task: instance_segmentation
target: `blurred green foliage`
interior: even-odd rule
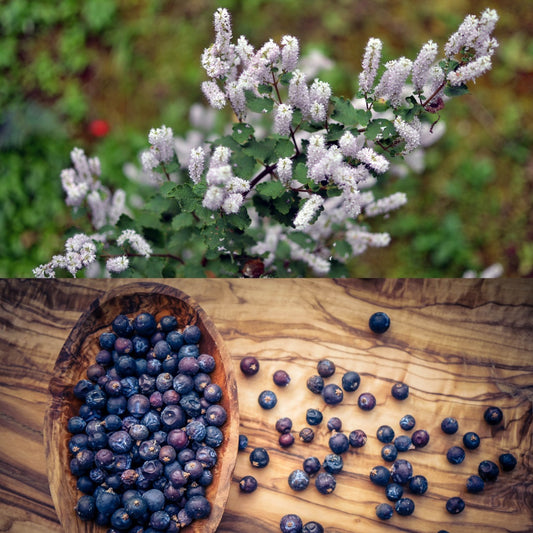
[[[500,43],[493,70],[473,87],[470,94],[454,100],[442,113],[448,129],[442,139],[428,151],[425,171],[399,179],[389,179],[381,185],[384,194],[400,189],[408,194],[409,204],[372,228],[392,233],[393,243],[386,249],[372,249],[350,264],[353,277],[461,276],[466,269],[480,270],[496,262],[502,263],[506,276],[530,276],[533,272],[533,171],[532,144],[533,12],[527,2],[444,0],[414,4],[407,0],[339,0],[334,3],[323,0],[200,0],[191,3],[167,0],[13,0],[0,4],[0,276],[31,276],[31,269],[62,250],[65,235],[73,222],[64,202],[59,179],[60,170],[70,165],[69,152],[76,145],[101,158],[106,184],[115,187],[127,185],[121,166],[128,161],[136,162],[138,151],[146,146],[147,131],[164,123],[180,135],[188,130],[188,109],[193,102],[203,101],[199,84],[205,79],[199,56],[212,39],[212,12],[219,6],[231,9],[235,35],[246,34],[256,47],[271,37],[278,40],[287,33],[297,36],[305,52],[319,47],[337,66],[321,76],[332,84],[335,94],[352,98],[365,42],[372,36],[383,39],[386,59],[404,55],[413,59],[424,42],[433,38],[441,47],[467,13],[479,14],[486,6],[497,9],[501,17],[495,32]],[[105,119],[112,129],[106,138],[97,138],[90,134],[89,124],[95,119]],[[135,184],[125,186],[133,192]]]

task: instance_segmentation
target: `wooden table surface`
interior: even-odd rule
[[[188,279],[164,281],[191,296],[207,313],[218,328],[235,363],[239,393],[241,432],[249,437],[249,448],[238,455],[229,499],[219,532],[278,532],[280,516],[292,512],[322,523],[328,533],[405,531],[422,532],[533,532],[533,412],[533,283],[529,280],[205,280]],[[62,532],[49,492],[42,432],[43,418],[49,402],[48,384],[60,349],[79,316],[95,298],[126,280],[0,280],[0,532]],[[430,490],[423,496],[412,496],[417,508],[411,517],[396,516],[383,523],[375,517],[375,505],[386,500],[382,489],[371,484],[368,477],[371,467],[383,463],[375,429],[389,423],[399,435],[398,420],[406,413],[414,414],[418,427],[430,431],[429,446],[405,453],[416,473],[427,476]],[[337,490],[325,497],[311,484],[303,493],[290,490],[286,477],[310,455],[322,459],[328,452],[326,422],[330,416],[340,416],[345,432],[361,427],[369,436],[366,447],[344,453],[345,470],[337,476]],[[345,394],[342,405],[326,406],[320,396],[313,395],[304,385],[322,357],[335,361],[338,370],[328,381],[340,383],[343,371],[354,370],[361,374],[359,391]],[[291,416],[296,431],[305,426],[305,411],[309,406],[323,410],[324,422],[316,428],[316,439],[308,445],[298,440],[286,450],[279,447],[274,426],[278,417]],[[467,494],[464,483],[483,459],[494,460],[508,450],[519,459],[515,471],[503,473],[480,494]],[[480,448],[468,452],[463,464],[452,466],[444,457],[449,446],[461,444],[462,433],[475,430],[482,438]],[[392,326],[384,335],[372,334],[367,325],[371,313],[382,310],[390,315]],[[250,467],[249,451],[258,445],[268,449],[271,459],[269,466],[260,470]],[[504,425],[494,429],[481,419],[487,405],[497,405],[504,411]],[[260,373],[247,379],[237,365],[244,355],[255,355],[261,363]],[[278,393],[278,405],[268,412],[257,404],[258,393],[269,387]],[[256,475],[260,487],[252,494],[240,494],[237,481],[246,474]],[[445,511],[445,501],[456,494],[464,498],[467,509],[454,517]],[[374,392],[378,407],[365,413],[356,406],[359,392]],[[402,380],[410,386],[409,399],[396,401],[389,395],[392,383]],[[442,418],[456,416],[460,425],[457,435],[446,435],[439,429]],[[272,383],[273,371],[283,368],[293,377],[288,387],[281,389]]]

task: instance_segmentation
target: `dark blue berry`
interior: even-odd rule
[[[191,518],[196,519],[206,518],[210,514],[211,510],[211,506],[208,500],[203,496],[197,495],[199,496],[193,496],[187,500],[184,508],[186,512]]]
[[[470,450],[472,450],[478,448],[480,444],[480,437],[474,432],[467,432],[463,437],[463,443],[466,448]]]
[[[183,331],[183,335],[184,339],[187,344],[196,344],[200,342],[201,336],[201,332],[200,328],[196,325],[190,325],[185,327]]]
[[[167,315],[160,318],[160,326],[162,331],[165,332],[169,332],[176,329],[178,326],[178,322],[176,318],[177,317],[175,317],[171,315]]]
[[[372,332],[380,334],[383,333],[389,329],[390,325],[390,318],[386,313],[382,312],[377,312],[372,314],[369,320],[369,326]]]
[[[314,425],[318,425],[322,422],[323,418],[323,417],[322,413],[317,409],[311,408],[307,410],[306,415],[306,420],[308,424],[314,426]]]
[[[402,516],[407,516],[411,515],[414,511],[415,507],[414,501],[412,499],[405,497],[401,497],[395,504],[395,509],[397,513]]]
[[[240,368],[243,374],[250,376],[255,375],[259,370],[260,366],[258,361],[255,357],[251,356],[247,356],[242,358],[240,362]]]
[[[68,431],[72,434],[76,434],[81,433],[85,430],[87,423],[84,419],[78,416],[73,416],[68,420],[67,427]]]
[[[223,433],[218,427],[214,426],[206,426],[206,435],[204,440],[205,444],[214,448],[215,448],[221,445],[224,439]],[[246,448],[247,444],[247,439],[245,443],[241,443],[241,437],[247,438],[242,435],[239,435],[239,450]],[[244,448],[240,447],[244,444]]]
[[[306,384],[307,388],[312,392],[316,394],[320,394],[322,391],[324,387],[324,380],[321,376],[317,375],[312,375],[314,376],[309,377]]]
[[[105,332],[100,335],[99,339],[99,343],[100,347],[104,350],[109,350],[109,351],[113,350],[115,341],[117,337],[116,333],[110,332]]]
[[[337,454],[333,453],[326,456],[322,465],[326,472],[332,474],[336,474],[342,471],[344,465],[342,457]]]
[[[282,533],[302,533],[303,523],[301,519],[298,515],[294,514],[287,514],[281,518],[280,523],[280,529]]]
[[[205,415],[206,420],[209,425],[213,425],[219,427],[225,423],[227,419],[227,411],[222,405],[218,404],[211,404],[207,409]]]
[[[372,468],[369,475],[371,482],[379,486],[386,486],[388,483],[391,475],[388,469],[383,466],[379,465]]]
[[[308,487],[310,479],[307,473],[301,469],[297,469],[290,473],[288,479],[288,483],[291,489],[296,491],[300,491],[304,490]]]
[[[400,485],[396,483],[390,483],[386,486],[385,490],[385,494],[388,500],[394,502],[401,498],[403,494],[403,487]]]
[[[303,469],[307,474],[312,475],[318,473],[321,467],[321,463],[317,457],[307,457],[303,462]]]
[[[266,449],[261,447],[253,449],[250,454],[249,459],[252,466],[256,468],[263,468],[267,466],[269,462],[269,455]]]
[[[327,427],[329,431],[340,431],[342,427],[342,421],[337,417],[331,417],[328,421],[327,423]]]
[[[463,462],[465,458],[465,453],[464,449],[458,446],[454,446],[450,448],[449,448],[446,455],[448,461],[452,464],[459,464]]]
[[[177,352],[183,345],[184,343],[183,334],[177,331],[170,331],[167,335],[165,339],[173,351]]]
[[[133,327],[129,318],[125,315],[119,315],[112,321],[112,328],[116,335],[120,337],[130,337],[133,332]]]
[[[357,390],[360,384],[360,376],[357,372],[353,371],[348,371],[343,375],[342,380],[342,385],[343,389],[347,392],[353,392]]]
[[[259,405],[264,409],[268,410],[274,408],[277,403],[277,397],[274,392],[269,390],[264,390],[266,391],[261,392],[258,398]]]
[[[458,423],[456,419],[452,417],[447,417],[442,420],[441,424],[441,428],[444,433],[449,434],[453,434],[457,432],[458,428]]]
[[[408,486],[410,491],[414,494],[418,495],[422,495],[427,491],[428,487],[428,482],[426,477],[422,475],[415,475],[410,478]]]
[[[480,476],[476,475],[470,475],[466,482],[466,488],[468,492],[473,493],[478,493],[483,491],[484,487],[484,482],[482,478]]]
[[[462,498],[458,497],[453,497],[449,499],[448,499],[446,503],[446,510],[451,514],[457,514],[463,511],[465,507],[465,503]]]
[[[304,524],[302,531],[302,533],[324,533],[324,529],[322,525],[319,523],[315,521],[311,521]]]
[[[499,460],[500,466],[501,466],[503,471],[511,471],[515,468],[517,464],[517,460],[515,456],[513,454],[509,453],[504,453],[499,456]]]
[[[293,444],[295,439],[293,434],[291,433],[284,433],[279,436],[279,437],[278,441],[280,445],[281,446],[285,448],[289,447]]]
[[[349,437],[349,444],[355,448],[359,448],[365,445],[367,441],[367,436],[365,432],[361,429],[357,429],[350,432]]]
[[[409,414],[403,416],[400,420],[399,424],[402,430],[408,431],[414,428],[416,423],[414,416],[413,416]]]
[[[376,511],[376,516],[381,520],[388,520],[393,516],[394,512],[394,511],[393,507],[389,504],[385,503],[381,503],[376,506],[375,513]]]
[[[412,443],[416,448],[420,448],[424,447],[428,444],[429,440],[430,439],[429,434],[426,430],[422,429],[417,430],[412,433],[411,437]]]
[[[154,317],[151,313],[144,312],[137,315],[133,320],[132,324],[137,334],[143,336],[148,337],[155,333],[157,325]]]
[[[335,365],[332,361],[327,359],[323,359],[318,362],[317,367],[317,371],[320,376],[324,378],[330,377],[334,374],[336,369]]]
[[[414,448],[413,444],[412,443],[411,437],[410,437],[406,435],[400,435],[394,440],[394,444],[398,452],[404,452]]]
[[[499,474],[499,469],[497,465],[493,462],[489,460],[484,460],[479,464],[478,469],[478,473],[481,478],[485,481],[495,481]]]
[[[132,525],[132,520],[130,516],[123,507],[115,510],[111,516],[110,521],[111,526],[119,530],[119,531],[123,531],[129,529]]]
[[[366,392],[368,393],[363,393],[359,396],[358,400],[358,404],[359,408],[365,411],[369,411],[373,409],[376,405],[376,400],[375,396],[371,393]]]
[[[336,432],[329,439],[328,443],[331,450],[334,454],[342,454],[346,452],[349,448],[349,439],[344,433]]]
[[[394,384],[391,389],[391,393],[394,398],[398,400],[405,400],[409,395],[409,386],[404,383],[399,382]]]
[[[488,424],[493,425],[498,425],[503,419],[503,413],[500,408],[494,406],[490,406],[485,410],[484,415],[484,419]]]
[[[246,493],[250,493],[255,491],[258,485],[256,478],[250,475],[245,475],[239,482],[239,487],[241,492]]]
[[[322,391],[322,396],[325,402],[329,405],[335,405],[341,403],[343,399],[343,392],[341,388],[335,384],[332,383],[325,385]]]
[[[335,490],[336,486],[336,482],[335,477],[331,474],[327,472],[321,472],[316,476],[315,481],[315,485],[318,491],[322,494],[331,494]]]
[[[84,494],[80,497],[77,502],[75,509],[76,513],[81,520],[87,521],[91,520],[96,516],[97,510],[95,503],[95,499],[93,496]]]
[[[409,480],[413,474],[413,470],[412,466],[410,462],[404,459],[397,459],[393,464],[390,471],[390,476],[393,482],[403,485],[407,484]]]
[[[383,443],[391,443],[394,439],[395,433],[392,427],[391,427],[387,425],[383,425],[378,428],[378,429],[376,433],[377,437],[378,440]]]
[[[381,456],[385,461],[390,462],[392,462],[397,459],[398,451],[394,444],[387,444],[382,447],[381,452]]]

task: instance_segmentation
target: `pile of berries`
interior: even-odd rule
[[[99,336],[99,350],[95,362],[87,370],[87,378],[79,381],[74,387],[74,395],[83,402],[77,414],[68,420],[68,430],[72,435],[68,443],[71,455],[70,470],[77,478],[77,487],[83,494],[77,502],[76,511],[80,518],[117,531],[139,532],[146,531],[177,532],[197,519],[209,517],[211,506],[205,495],[206,489],[213,481],[213,468],[217,462],[217,449],[225,439],[222,429],[228,414],[220,402],[224,391],[209,377],[217,365],[213,356],[199,352],[201,332],[197,325],[187,325],[180,330],[175,316],[163,316],[158,323],[152,314],[144,312],[132,319],[120,314],[112,321],[112,328]]]

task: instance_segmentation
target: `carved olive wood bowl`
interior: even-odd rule
[[[51,401],[46,412],[43,430],[50,492],[60,521],[65,531],[71,533],[86,532],[104,532],[106,528],[97,526],[92,522],[84,522],[77,517],[74,508],[81,493],[76,489],[76,479],[69,470],[70,457],[68,442],[71,436],[67,429],[67,420],[77,413],[82,402],[73,396],[73,386],[81,379],[86,378],[86,369],[94,360],[99,350],[98,338],[103,331],[111,331],[112,320],[119,314],[125,314],[132,318],[141,312],[150,312],[158,319],[169,314],[176,316],[180,329],[188,324],[196,324],[201,330],[200,352],[212,355],[216,361],[216,368],[211,374],[212,381],[220,385],[224,393],[221,402],[228,414],[227,420],[221,428],[225,438],[223,444],[217,448],[218,461],[213,469],[214,479],[207,489],[206,496],[213,507],[208,518],[195,521],[183,530],[193,533],[208,533],[216,531],[222,516],[228,497],[238,449],[239,417],[236,381],[231,361],[220,335],[207,315],[191,298],[180,291],[162,284],[147,282],[138,282],[123,286],[107,293],[95,300],[80,318],[67,339],[58,357],[49,386]]]

